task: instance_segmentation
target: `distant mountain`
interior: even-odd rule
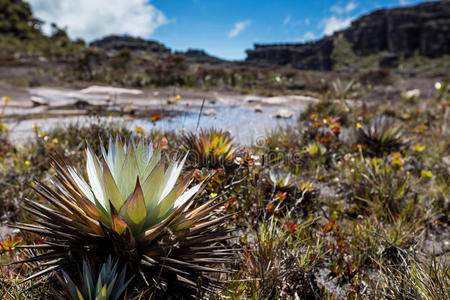
[[[336,62],[333,58],[333,53],[340,39],[344,38],[349,44],[354,54],[360,56],[375,54],[385,51],[391,53],[390,57],[411,55],[415,53],[429,57],[439,57],[450,53],[450,0],[422,3],[414,6],[377,10],[354,21],[349,28],[322,39],[316,42],[292,44],[255,44],[253,49],[247,50],[246,63],[252,65],[290,65],[295,68],[313,70],[332,70]]]
[[[185,52],[179,52],[179,53],[184,55],[187,63],[203,64],[208,65],[218,65],[226,63],[228,63],[229,62],[208,54],[203,50],[195,49],[189,49]]]
[[[134,51],[136,50],[147,51],[155,53],[163,53],[168,54],[172,51],[162,44],[155,41],[147,40],[140,38],[125,36],[114,35],[110,35],[103,38],[90,43],[90,46],[93,47],[100,48],[108,50],[119,50],[128,49]]]
[[[164,45],[156,41],[147,40],[137,37],[114,35],[110,35],[90,43],[90,47],[99,48],[105,50],[114,50],[118,51],[126,49],[133,51],[141,51],[148,52],[159,58],[165,57],[173,51]],[[187,63],[214,65],[226,63],[227,61],[218,58],[207,54],[204,50],[194,49],[189,49],[185,52],[177,52],[174,54],[182,55]]]

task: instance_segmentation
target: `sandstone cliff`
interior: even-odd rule
[[[253,65],[290,65],[296,68],[314,70],[330,70],[334,67],[331,57],[335,43],[333,42],[337,37],[342,36],[351,44],[354,53],[361,56],[387,51],[394,54],[408,56],[416,52],[427,57],[439,57],[450,53],[450,0],[427,2],[413,6],[378,10],[353,21],[349,28],[315,42],[294,44],[255,45],[253,49],[247,51],[246,63]]]

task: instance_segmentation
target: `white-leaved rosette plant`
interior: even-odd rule
[[[196,295],[198,288],[198,279],[202,278],[201,290],[210,291],[220,286],[217,280],[210,278],[206,273],[227,272],[214,266],[235,261],[235,250],[231,249],[227,242],[230,230],[222,230],[223,220],[230,216],[215,217],[215,211],[221,204],[212,199],[201,205],[192,205],[196,196],[202,189],[202,183],[190,187],[192,182],[192,173],[181,176],[186,157],[178,160],[163,157],[160,148],[154,148],[152,144],[141,140],[136,143],[132,138],[128,144],[123,144],[119,138],[110,138],[108,150],[101,146],[102,154],[97,157],[89,144],[86,150],[86,176],[70,166],[63,160],[52,159],[52,163],[57,173],[53,189],[43,184],[39,184],[36,191],[55,207],[51,208],[30,200],[26,201],[26,208],[34,215],[40,218],[38,225],[28,224],[19,224],[15,226],[26,231],[37,233],[46,238],[42,245],[28,245],[23,248],[38,248],[46,251],[22,262],[45,261],[47,268],[33,275],[29,279],[59,269],[69,270],[74,264],[80,264],[85,256],[103,263],[109,255],[140,274],[140,283],[164,293],[178,295],[181,290],[183,295]]]

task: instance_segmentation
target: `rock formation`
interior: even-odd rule
[[[405,7],[379,10],[355,20],[348,29],[343,31],[343,35],[353,46],[353,51],[359,55],[366,55],[375,53],[386,50],[392,53],[399,54],[410,55],[415,52],[428,57],[438,57],[446,54],[450,54],[450,1],[428,2],[409,7]]]
[[[331,70],[333,63],[330,57],[334,46],[333,40],[342,35],[350,43],[355,54],[362,56],[387,51],[394,55],[403,55],[408,56],[414,53],[430,57],[439,57],[450,53],[450,0],[427,2],[413,6],[378,10],[353,21],[349,28],[315,42],[294,44],[255,45],[253,49],[247,51],[246,63],[253,65],[290,65],[298,69]]]
[[[155,53],[164,54],[170,54],[171,50],[162,44],[155,41],[147,40],[142,39],[129,36],[110,35],[99,40],[97,40],[91,43],[90,46],[110,50],[118,50],[129,49],[133,51],[138,50],[147,51]]]
[[[331,37],[327,37],[317,42],[301,44],[297,44],[255,45],[255,50],[247,50],[247,55],[246,62],[253,65],[269,65],[273,64],[280,65],[290,65],[295,68],[303,69],[326,70],[330,70],[332,66],[331,58],[330,58],[333,47],[333,40]]]

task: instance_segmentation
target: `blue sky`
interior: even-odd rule
[[[175,50],[202,49],[213,55],[228,59],[245,59],[245,50],[253,47],[253,43],[300,42],[318,39],[350,24],[351,20],[379,8],[411,5],[424,1],[414,0],[372,0],[368,1],[348,0],[271,0],[151,0],[58,0],[29,0],[36,15],[45,21],[57,23],[59,26],[66,27],[71,37],[81,37],[89,41],[107,34],[126,34],[156,40]]]

